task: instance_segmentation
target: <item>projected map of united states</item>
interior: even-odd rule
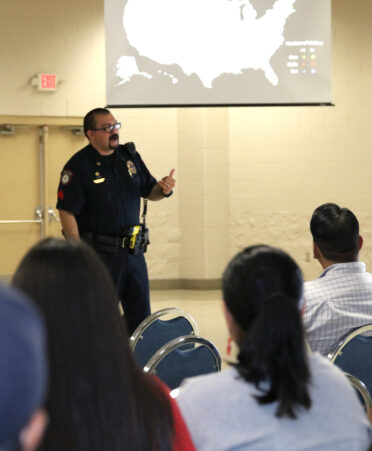
[[[139,56],[148,58],[160,65],[169,66],[178,65],[186,76],[196,75],[205,88],[212,88],[214,81],[224,74],[240,75],[245,69],[261,70],[267,81],[273,86],[278,85],[278,76],[269,62],[284,42],[284,31],[289,17],[294,13],[296,0],[278,0],[260,16],[251,1],[245,0],[128,0],[124,9],[123,24],[129,44],[137,51]],[[134,75],[150,79],[157,74],[139,70],[136,56],[124,55],[116,61],[116,75],[119,79],[119,85],[129,82]],[[164,70],[163,75],[171,78],[173,84],[179,83],[176,75]]]

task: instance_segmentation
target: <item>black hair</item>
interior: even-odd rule
[[[333,203],[326,203],[315,209],[310,222],[310,228],[314,241],[319,248],[324,257],[333,262],[340,263],[356,261],[358,259],[359,247],[359,224],[357,219],[353,213],[347,208],[341,208],[337,205]]]
[[[48,238],[33,247],[22,260],[14,276],[12,284],[27,293],[39,306],[44,314],[47,328],[50,372],[50,387],[46,407],[50,417],[50,422],[40,449],[47,451],[80,451],[165,450],[170,451],[173,437],[173,418],[169,399],[152,377],[145,375],[135,363],[129,348],[128,337],[124,322],[120,317],[116,292],[107,269],[93,250],[78,240],[60,240]]]
[[[264,245],[250,246],[236,255],[228,265],[223,275],[222,288],[224,301],[239,328],[241,339],[238,343],[239,348],[238,361],[235,365],[241,377],[254,384],[263,394],[255,397],[261,405],[277,401],[278,405],[276,413],[278,417],[287,416],[296,419],[296,410],[300,407],[309,409],[311,405],[308,387],[310,375],[300,307],[303,291],[303,280],[301,272],[295,261],[282,250]],[[268,383],[268,388],[264,389],[261,383]]]
[[[96,126],[96,115],[105,115],[110,114],[109,110],[105,108],[95,108],[87,113],[84,118],[84,124],[83,122],[84,128],[84,133],[87,138],[87,131],[90,130],[94,129]]]

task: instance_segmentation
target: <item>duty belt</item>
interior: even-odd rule
[[[91,244],[97,251],[108,252],[110,253],[115,252],[121,248],[127,248],[130,253],[136,254],[141,251],[145,253],[147,249],[147,245],[149,244],[149,233],[145,224],[131,226],[126,228],[124,233],[120,236],[103,235],[90,232],[81,233],[81,238]]]
[[[80,234],[82,239],[83,239],[92,245],[97,251],[108,252],[114,252],[121,248],[127,248],[130,253],[136,254],[141,251],[144,253],[147,251],[147,247],[150,242],[149,239],[149,231],[146,225],[147,199],[144,199],[142,219],[143,223],[124,228],[121,236],[114,236],[101,234],[97,234],[92,232],[83,232]]]
[[[95,247],[99,248],[104,246],[111,251],[119,248],[123,248],[128,247],[129,243],[129,238],[131,237],[125,236],[115,236],[99,234],[94,233],[90,232],[81,233],[81,237]]]

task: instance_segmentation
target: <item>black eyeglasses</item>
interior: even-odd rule
[[[119,122],[117,122],[117,123],[100,128],[95,128],[90,130],[97,131],[102,130],[108,133],[112,132],[115,128],[115,130],[119,130],[121,128],[122,124]]]

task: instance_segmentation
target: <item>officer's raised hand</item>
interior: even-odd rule
[[[160,180],[158,182],[154,187],[149,197],[150,200],[160,200],[161,198],[168,197],[171,195],[175,186],[176,181],[174,178],[175,169],[172,169],[169,174],[169,175],[164,177]]]

